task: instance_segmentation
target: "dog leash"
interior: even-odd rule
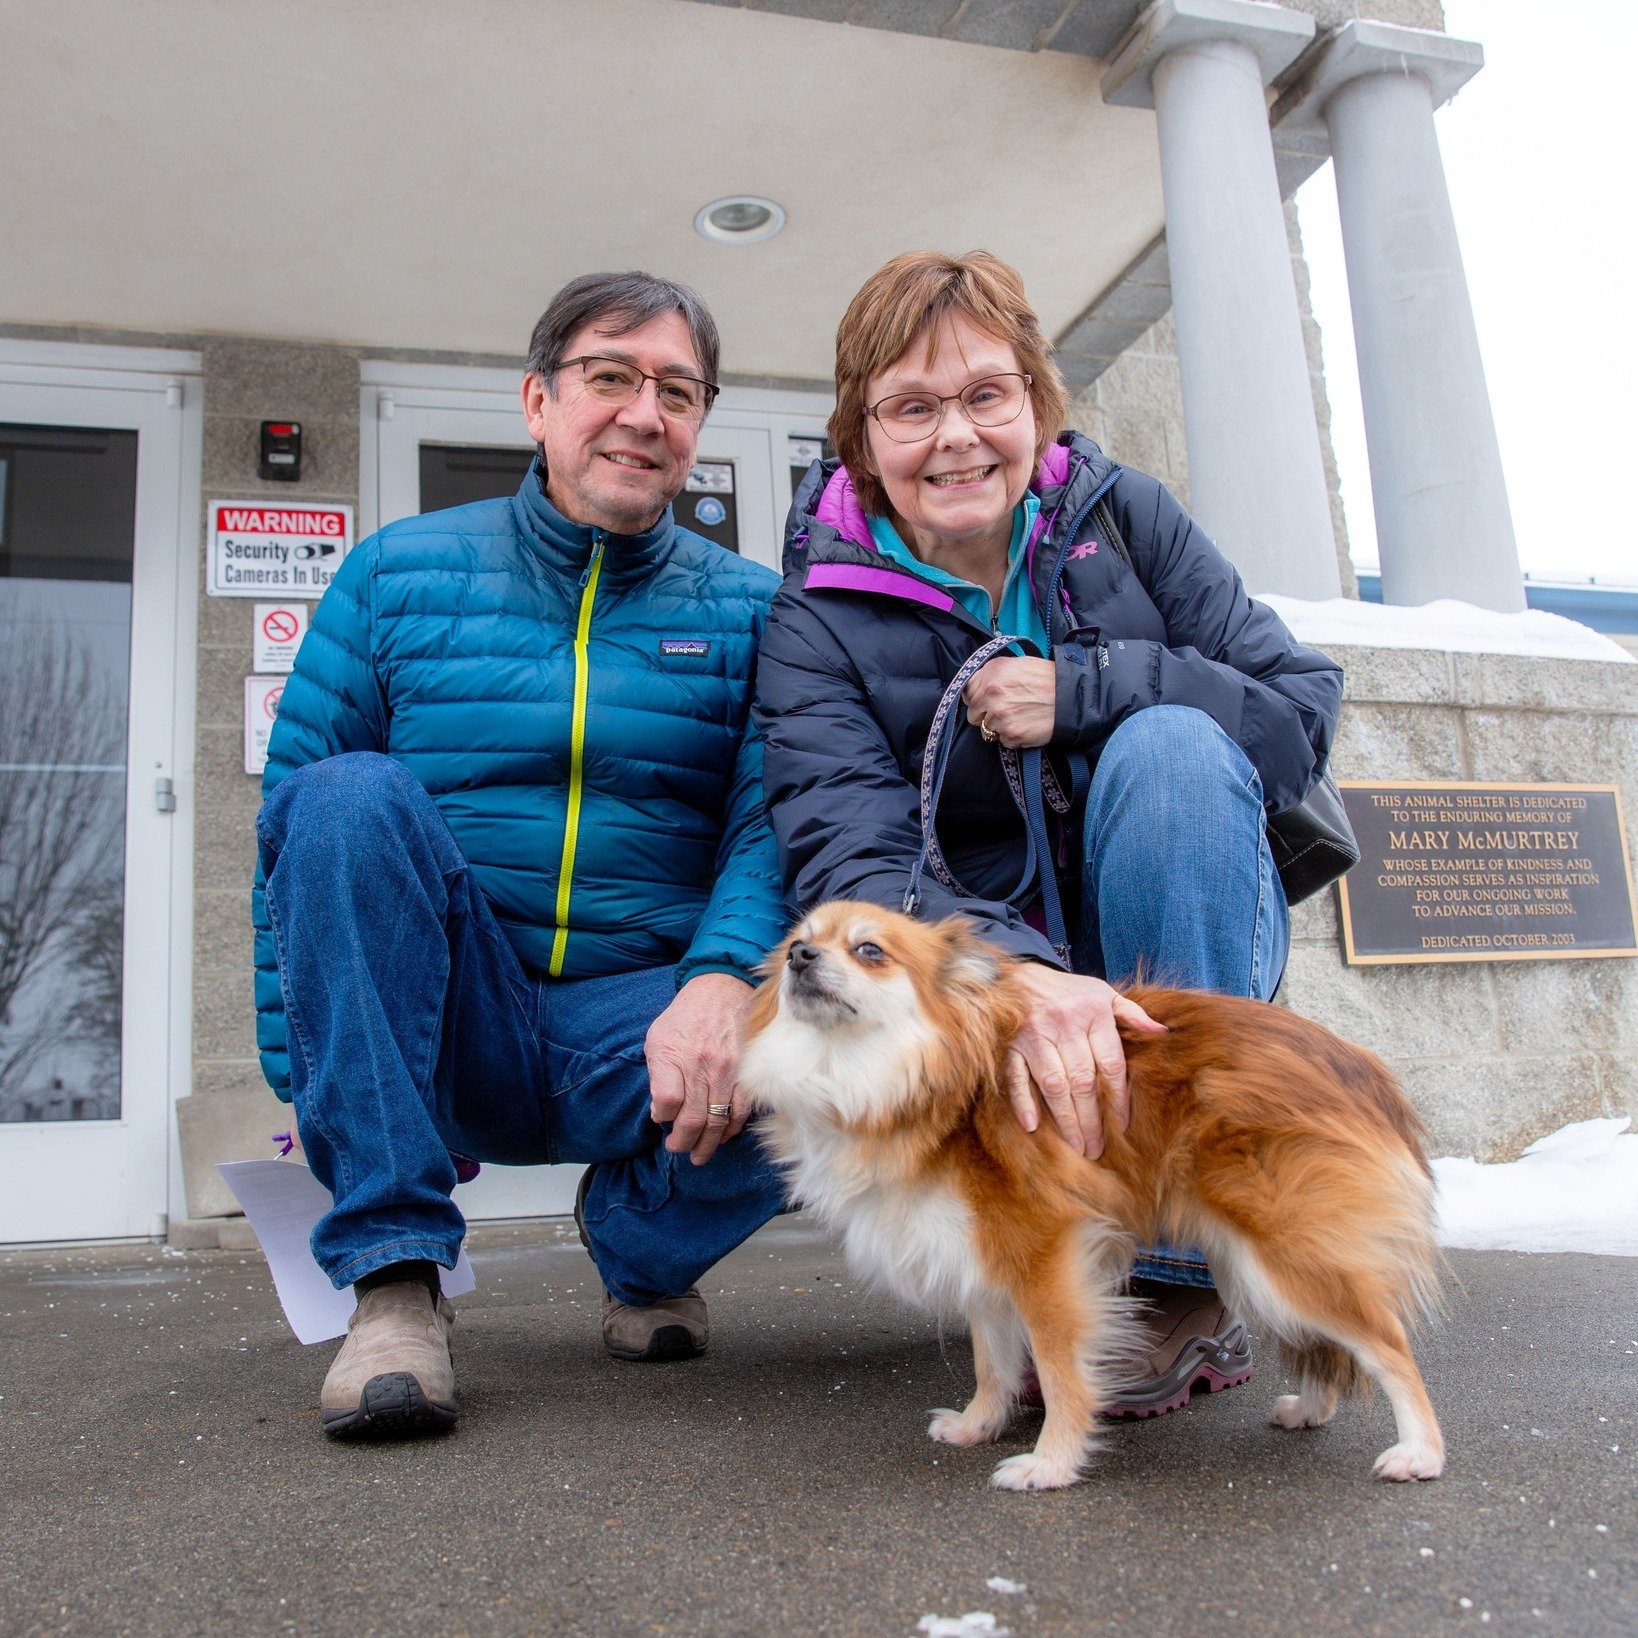
[[[1068,813],[1071,803],[1039,747],[1019,750],[1001,745],[998,755],[1011,793],[1025,822],[1026,856],[1019,882],[1006,896],[1008,902],[1020,903],[1038,878],[1049,940],[1066,967],[1070,962],[1069,944],[1045,814],[1048,804],[1058,815]],[[938,882],[958,897],[978,897],[958,881],[943,854],[936,837],[935,816],[955,736],[947,731],[967,683],[989,660],[1028,639],[1000,635],[985,643],[962,664],[943,694],[933,716],[923,754],[919,810],[922,839],[901,906],[906,914],[918,913],[923,873],[929,869]]]

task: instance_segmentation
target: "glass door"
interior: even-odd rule
[[[0,362],[0,1176],[0,1243],[145,1235],[161,1229],[166,1208],[170,1053],[173,819],[155,794],[173,789],[181,430],[179,382],[123,391],[34,380]]]

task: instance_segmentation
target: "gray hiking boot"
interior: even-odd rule
[[[611,1357],[627,1362],[668,1362],[692,1358],[704,1353],[708,1344],[708,1318],[705,1302],[696,1288],[645,1307],[624,1305],[604,1290],[601,1333],[605,1349]],[[574,1218],[581,1243],[590,1255],[591,1249],[584,1221],[584,1202],[594,1168],[588,1166],[580,1179],[574,1203]]]
[[[1160,1287],[1143,1319],[1148,1332],[1147,1375],[1118,1387],[1100,1414],[1115,1419],[1137,1419],[1163,1415],[1182,1408],[1196,1392],[1214,1392],[1243,1384],[1252,1374],[1251,1348],[1246,1327],[1229,1314],[1216,1291],[1204,1288]]]
[[[320,1395],[323,1430],[334,1437],[404,1437],[448,1430],[456,1421],[450,1341],[455,1315],[446,1299],[434,1296],[421,1280],[387,1282],[362,1293],[348,1328],[348,1334],[327,1375]]]

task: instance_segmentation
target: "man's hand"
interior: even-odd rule
[[[689,1152],[694,1165],[707,1163],[721,1142],[742,1130],[750,1111],[746,1099],[736,1094],[735,1081],[741,1033],[755,993],[748,982],[724,973],[704,973],[688,981],[648,1031],[644,1044],[651,1089],[651,1118],[658,1124],[674,1123],[664,1145],[672,1153]]]
[[[1025,1021],[1007,1051],[1008,1090],[1016,1116],[1027,1131],[1035,1131],[1040,1121],[1032,1086],[1039,1089],[1062,1135],[1071,1147],[1096,1160],[1106,1142],[1096,1091],[1100,1076],[1108,1089],[1110,1115],[1124,1130],[1130,1114],[1127,1068],[1116,1020],[1151,1034],[1165,1033],[1165,1027],[1102,980],[1063,972],[1039,963],[1024,963],[1018,971],[1031,1003]]]
[[[1056,719],[1056,667],[1051,660],[1029,657],[999,656],[987,662],[967,684],[963,694],[969,721],[1010,748],[1032,748],[1050,743]]]

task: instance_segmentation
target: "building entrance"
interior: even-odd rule
[[[135,1236],[162,1232],[166,1215],[174,1001],[177,618],[184,446],[181,379],[22,364],[0,356],[0,1177],[0,1243]]]

